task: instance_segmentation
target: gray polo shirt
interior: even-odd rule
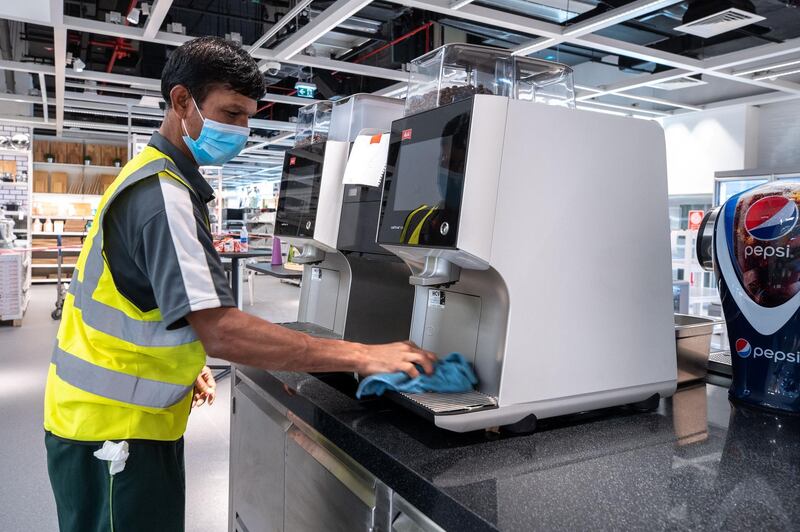
[[[213,189],[201,175],[191,160],[159,133],[155,131],[149,144],[168,156],[175,162],[183,177],[192,187],[191,191],[174,180],[160,179],[156,176],[149,177],[123,191],[110,206],[104,220],[104,251],[109,269],[119,292],[144,313],[158,307],[164,320],[172,329],[189,325],[185,318],[191,312],[205,309],[236,306],[220,259],[213,246],[213,238],[207,221],[209,216],[206,204],[213,199]]]

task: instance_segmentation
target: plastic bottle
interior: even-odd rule
[[[240,233],[240,252],[249,252],[249,240],[247,231],[246,226],[242,226]]]

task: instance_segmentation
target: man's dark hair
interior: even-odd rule
[[[207,36],[194,39],[183,44],[172,52],[162,72],[161,81],[161,91],[168,108],[171,104],[170,99],[170,91],[177,85],[184,85],[194,98],[199,107],[211,89],[218,88],[227,88],[255,100],[260,99],[266,91],[264,78],[253,58],[239,45],[219,37]]]

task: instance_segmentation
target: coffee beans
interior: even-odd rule
[[[409,103],[409,112],[414,113],[445,105],[471,97],[476,94],[486,94],[493,95],[492,91],[480,83],[477,87],[470,85],[445,87],[437,91],[435,90],[421,96],[412,97]],[[438,93],[438,106],[436,101]]]

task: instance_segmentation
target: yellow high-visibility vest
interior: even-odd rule
[[[63,313],[46,385],[44,423],[45,429],[62,438],[84,441],[139,439],[170,441],[180,438],[185,430],[191,406],[193,384],[205,362],[206,352],[190,325],[168,331],[158,308],[143,313],[118,291],[103,255],[103,221],[109,207],[123,190],[150,176],[177,181],[194,193],[172,160],[151,145],[125,166],[101,199],[92,225],[77,262],[63,308]]]

